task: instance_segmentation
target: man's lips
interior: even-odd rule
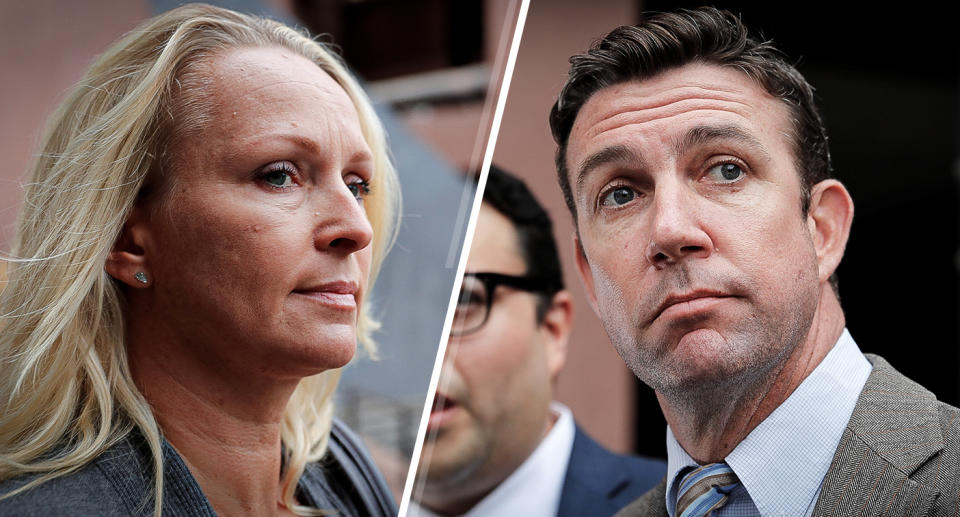
[[[430,416],[428,420],[428,430],[436,429],[440,427],[450,419],[454,414],[459,405],[456,401],[442,393],[438,392],[435,397],[431,410]]]
[[[658,308],[653,320],[663,317],[674,318],[679,318],[690,317],[698,314],[710,309],[717,304],[732,296],[728,294],[717,291],[707,290],[699,290],[686,293],[671,294],[664,300]]]
[[[347,310],[355,310],[357,306],[356,295],[359,289],[357,282],[349,281],[339,281],[339,280],[309,286],[304,288],[300,288],[293,291],[296,294],[308,297],[309,298],[331,308]]]
[[[437,412],[445,410],[457,405],[456,401],[452,398],[444,394],[445,393],[438,392],[435,397],[434,402],[431,409],[431,412]]]

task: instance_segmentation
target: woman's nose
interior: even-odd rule
[[[366,247],[371,243],[373,236],[373,231],[364,209],[362,200],[358,200],[346,185],[342,185],[337,191],[321,197],[322,201],[315,204],[316,229],[315,234],[315,246],[319,249],[340,252],[346,254],[358,251]]]

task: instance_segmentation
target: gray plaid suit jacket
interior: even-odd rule
[[[813,513],[814,517],[879,516],[960,516],[960,410],[936,400],[934,395],[898,372],[879,356],[866,354],[874,368],[861,393],[826,476],[821,493]],[[660,484],[620,511],[616,517],[645,516],[668,516],[665,506],[666,478]]]

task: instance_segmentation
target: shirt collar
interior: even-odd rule
[[[749,434],[725,459],[739,478],[762,515],[809,515],[844,431],[872,367],[845,328],[835,346],[793,393]],[[672,515],[676,500],[675,482],[677,475],[684,467],[698,465],[681,447],[667,426],[668,478],[666,494],[668,512]],[[790,487],[790,497],[784,497],[783,487]]]
[[[553,517],[557,514],[564,479],[573,445],[575,430],[572,414],[569,408],[554,401],[550,406],[557,419],[542,441],[524,462],[489,494],[466,513],[463,517],[497,516],[504,515],[522,515],[526,517]],[[409,517],[436,517],[434,513],[411,501]]]
[[[669,515],[672,517],[675,511],[677,495],[675,486],[678,481],[677,477],[680,471],[687,467],[696,467],[697,463],[680,445],[673,434],[668,423],[667,430],[667,472],[666,505]]]

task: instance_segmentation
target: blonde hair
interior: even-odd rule
[[[375,173],[365,206],[374,234],[368,293],[386,252],[394,238],[399,210],[399,185],[387,149],[385,134],[368,98],[337,57],[315,41],[279,22],[200,4],[179,7],[142,24],[100,56],[51,119],[40,154],[25,187],[25,198],[0,303],[0,480],[36,473],[36,478],[7,497],[83,467],[137,428],[146,439],[154,462],[154,494],[162,494],[162,435],[148,404],[133,382],[126,357],[122,295],[117,283],[104,270],[105,261],[135,203],[162,176],[167,147],[176,144],[176,137],[204,125],[204,97],[193,85],[200,77],[198,64],[227,49],[242,47],[277,47],[302,55],[328,73],[349,95],[358,113],[364,137],[375,158]],[[285,452],[283,502],[300,515],[317,512],[296,504],[294,493],[306,464],[324,455],[332,422],[332,395],[339,378],[339,369],[302,379],[286,408],[281,434]],[[370,335],[377,326],[365,301],[358,319],[358,338],[371,354],[374,350]],[[154,515],[161,515],[161,497],[155,497]]]

